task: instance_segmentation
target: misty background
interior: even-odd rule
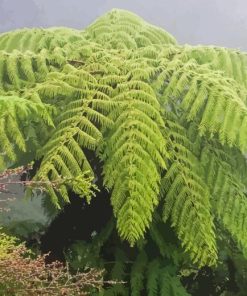
[[[67,26],[79,29],[83,29],[95,20],[95,19],[113,8],[120,8],[129,10],[139,15],[152,24],[162,27],[174,36],[180,44],[188,43],[193,45],[200,44],[210,44],[247,50],[247,0],[0,0],[0,33],[19,28],[30,27]]]

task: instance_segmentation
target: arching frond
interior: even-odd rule
[[[160,129],[163,122],[159,112],[159,105],[155,96],[145,92],[145,90],[135,90],[136,83],[119,84],[116,90],[116,94],[112,100],[120,105],[110,113],[110,117],[114,123],[104,145],[102,157],[105,161],[104,170],[105,177],[104,180],[107,187],[113,190],[111,199],[114,211],[117,218],[117,226],[122,237],[126,239],[132,244],[144,235],[145,230],[149,225],[152,219],[152,213],[157,205],[158,201],[160,178],[160,171],[166,167],[166,159],[168,156],[166,149],[166,142]],[[138,84],[139,89],[142,85],[146,89],[145,84]]]
[[[37,133],[36,128],[43,126],[47,127],[49,126],[53,126],[52,120],[46,108],[46,106],[41,103],[32,102],[25,99],[14,96],[0,96],[0,139],[0,156],[2,165],[0,169],[2,170],[19,160],[17,154],[25,152],[30,154],[34,152],[38,142],[39,146],[43,141],[43,136]]]

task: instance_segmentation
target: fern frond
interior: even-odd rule
[[[29,51],[36,53],[40,52],[43,48],[53,51],[57,47],[64,47],[68,44],[75,43],[84,39],[80,31],[72,29],[65,28],[61,28],[41,29],[33,28],[35,29],[22,29],[9,32],[0,35],[0,50],[4,50],[8,52],[12,52],[14,50],[18,50],[22,52]]]
[[[172,156],[173,161],[167,171],[162,181],[163,196],[165,197],[165,203],[163,213],[163,220],[166,221],[170,217],[172,225],[175,229],[183,245],[190,254],[193,261],[203,264],[215,264],[217,258],[215,237],[214,230],[214,226],[210,210],[210,199],[209,190],[203,180],[203,169],[198,159],[193,151],[193,144],[188,141],[188,136],[182,127],[170,120],[166,122],[171,129],[169,133],[171,141]]]
[[[245,235],[246,229],[245,220],[245,214],[247,202],[245,193],[246,191],[246,160],[238,151],[228,151],[227,155],[221,147],[216,148],[215,143],[214,146],[205,147],[202,153],[203,162],[205,166],[205,170],[208,171],[206,180],[211,190],[213,208],[218,219],[232,235],[246,256],[246,240]]]
[[[113,9],[113,10],[100,18],[95,22],[87,28],[87,33],[89,37],[103,45],[113,48],[127,48],[134,49],[140,46],[145,46],[151,44],[175,44],[176,42],[174,38],[168,33],[161,29],[154,26],[150,25],[134,14],[127,11]],[[111,23],[111,26],[108,24]],[[118,32],[117,34],[114,32]]]
[[[246,98],[241,98],[236,90],[237,86],[236,82],[230,81],[219,74],[210,72],[207,68],[200,67],[193,61],[181,65],[183,70],[179,69],[174,71],[169,78],[169,82],[165,89],[161,100],[165,102],[174,104],[175,102],[180,105],[182,109],[186,112],[188,121],[194,121],[198,122],[199,131],[200,135],[205,135],[205,133],[213,134],[217,135],[222,144],[226,143],[231,146],[237,146],[244,152],[246,143],[241,142],[241,147],[239,139],[244,139],[244,132],[241,128],[235,129],[236,125],[240,125],[241,122],[244,122],[247,112],[246,106],[244,102]],[[232,124],[233,118],[237,121],[234,125]]]
[[[169,271],[169,267],[166,267],[161,270],[160,277],[161,284],[160,291],[160,295],[163,296],[169,295],[184,296],[188,296],[191,294],[188,294],[184,287],[182,285],[178,278],[174,275],[172,275],[170,269]]]
[[[23,152],[34,152],[36,140],[42,142],[42,137],[35,132],[30,138],[30,131],[35,129],[38,126],[52,126],[53,124],[45,105],[41,103],[35,103],[31,101],[21,98],[14,96],[0,96],[0,116],[1,124],[0,126],[1,130],[0,134],[1,140],[0,146],[2,163],[3,161],[5,164],[5,168],[12,163],[16,161],[18,157],[18,153]]]
[[[144,288],[143,282],[145,275],[147,260],[147,256],[144,251],[141,251],[137,257],[136,260],[133,265],[131,271],[131,278],[130,282],[131,286],[131,295],[135,296],[139,296]]]
[[[157,194],[159,193],[159,187],[160,179],[159,172],[166,167],[166,159],[169,155],[166,151],[166,143],[161,131],[160,126],[162,119],[159,113],[159,106],[156,97],[139,90],[131,90],[119,93],[124,86],[120,84],[117,89],[117,95],[112,99],[116,102],[119,102],[119,107],[110,114],[114,124],[104,144],[102,158],[105,160],[104,171],[105,176],[104,181],[108,188],[113,188],[112,197],[112,203],[115,215],[117,216],[117,225],[120,235],[132,244],[144,235],[144,231],[149,225],[152,219],[152,213],[158,202]],[[157,118],[153,118],[152,108],[156,111]],[[138,108],[141,104],[142,108]]]
[[[58,66],[60,67],[60,65],[54,65],[58,62],[54,58],[54,54],[50,54],[49,56],[45,57],[43,53],[36,55],[29,51],[22,53],[20,51],[14,50],[11,54],[4,51],[0,51],[0,67],[1,71],[0,80],[0,85],[5,91],[14,90],[18,90],[25,87],[28,88],[33,87],[36,82],[43,82],[46,78],[46,74],[50,71],[49,67]]]
[[[218,47],[210,46],[198,46],[192,47],[187,45],[184,49],[180,49],[185,52],[183,53],[186,57],[185,59],[193,58],[200,64],[205,64],[209,65],[211,69],[223,71],[226,76],[233,78],[238,82],[245,87],[247,86],[247,73],[246,69],[247,63],[247,56],[245,53],[235,50]]]
[[[159,289],[159,280],[160,274],[159,276],[160,270],[160,264],[159,260],[155,259],[149,263],[147,270],[147,288],[148,296],[154,296],[158,295]]]
[[[105,128],[111,124],[111,120],[106,117],[107,113],[111,110],[111,103],[109,100],[110,107],[106,101],[104,105],[99,102],[94,103],[94,99],[89,96],[88,98],[80,99],[77,101],[73,101],[67,105],[67,110],[60,114],[56,119],[57,125],[56,129],[50,139],[39,153],[39,157],[43,156],[41,167],[36,175],[35,179],[40,180],[44,179],[54,180],[52,172],[55,169],[62,178],[75,176],[74,177],[82,176],[85,171],[89,171],[92,176],[94,175],[93,171],[85,154],[84,149],[95,150],[102,137],[99,127],[103,127]],[[68,194],[65,189],[62,195],[64,201],[68,201]],[[52,96],[56,95],[53,91]],[[70,87],[71,91],[74,88]]]

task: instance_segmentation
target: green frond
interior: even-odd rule
[[[193,62],[189,62],[182,65],[183,70],[180,68],[172,73],[168,84],[163,93],[161,100],[170,104],[179,104],[186,113],[187,121],[197,121],[200,135],[204,135],[207,133],[210,135],[216,134],[222,144],[226,143],[231,146],[237,146],[244,151],[247,149],[242,147],[243,141],[241,140],[241,147],[239,139],[243,139],[243,135],[244,131],[240,128],[236,129],[235,127],[239,125],[244,121],[247,114],[246,106],[244,102],[245,98],[241,98],[235,89],[236,84],[233,80],[231,81],[218,74],[213,72],[213,74],[206,68],[197,65]],[[231,123],[235,120],[234,124]]]
[[[3,163],[4,161],[6,167],[7,167],[18,159],[18,153],[24,152],[33,153],[35,149],[36,145],[36,141],[42,143],[42,136],[35,133],[30,138],[30,130],[35,128],[38,126],[44,126],[48,127],[53,125],[52,120],[47,110],[46,106],[41,103],[37,103],[21,98],[14,96],[0,96],[0,116],[1,124],[0,126],[1,130],[0,134],[1,140],[0,148],[1,154],[1,159]]]
[[[205,169],[207,172],[207,182],[211,190],[213,208],[217,218],[231,234],[243,251],[246,257],[246,247],[245,249],[246,241],[245,235],[246,227],[245,222],[246,200],[245,187],[246,177],[246,159],[238,151],[228,151],[227,156],[220,146],[218,149],[209,146],[209,149],[204,149],[202,156],[204,160]]]
[[[247,73],[246,69],[247,61],[247,57],[246,53],[235,50],[218,47],[208,46],[194,46],[196,47],[189,46],[184,47],[184,54],[186,57],[185,59],[193,58],[200,64],[207,64],[211,69],[215,70],[219,70],[223,72],[227,76],[235,79],[239,83],[245,87],[247,86]]]
[[[168,267],[163,268],[160,273],[160,283],[161,281],[160,288],[160,294],[158,295],[164,296],[168,295],[175,296],[189,296],[189,295],[177,277],[171,273],[171,272],[168,265]]]
[[[64,28],[60,28],[40,29],[35,28],[33,29],[22,29],[9,32],[0,35],[0,50],[4,50],[8,52],[12,52],[14,50],[18,50],[22,52],[31,51],[35,53],[39,52],[44,48],[51,51],[58,47],[64,47],[68,44],[75,43],[84,39],[80,31],[73,29]]]
[[[106,44],[107,47],[116,48],[128,48],[133,49],[151,44],[175,44],[176,42],[174,38],[168,33],[161,29],[154,26],[150,25],[134,14],[127,11],[122,10],[118,9],[114,9],[102,17],[101,17],[95,22],[86,29],[87,33],[89,37],[103,45]],[[110,22],[111,26],[108,25]]]
[[[133,265],[131,271],[131,278],[130,282],[131,286],[131,295],[136,296],[142,295],[141,294],[141,292],[144,288],[144,283],[143,283],[145,275],[147,260],[147,256],[144,251],[141,251],[137,257],[136,260]]]
[[[150,262],[147,268],[147,288],[148,296],[158,296],[159,288],[160,266],[160,262],[156,259],[154,259],[154,260]]]
[[[124,251],[118,248],[114,251],[114,256],[115,262],[113,266],[110,274],[110,278],[116,281],[124,281],[126,277],[127,273],[126,272],[126,263],[127,259],[126,255]],[[104,295],[111,296],[118,296],[116,295],[123,296],[127,296],[128,294],[128,287],[124,284],[117,283],[110,287],[104,291]]]
[[[61,177],[78,177],[83,175],[85,171],[89,171],[93,177],[94,173],[85,154],[85,149],[95,151],[102,138],[102,134],[98,127],[109,127],[111,124],[111,120],[106,116],[112,108],[110,102],[105,101],[102,105],[99,99],[94,101],[89,92],[89,98],[79,99],[68,104],[65,111],[58,115],[56,119],[57,125],[56,129],[49,140],[39,153],[39,157],[43,156],[41,166],[35,178],[37,180],[41,180],[45,177],[52,181],[57,180],[52,177],[51,171],[55,168]],[[63,197],[66,202],[68,199],[64,189]],[[51,91],[51,95],[57,97],[58,92]],[[73,87],[69,86],[69,91],[73,92]],[[59,91],[63,92],[64,88],[59,88]],[[67,91],[65,87],[65,95]],[[46,87],[44,90],[47,91]]]
[[[125,252],[124,253],[121,249],[117,249],[115,252],[115,263],[111,271],[111,278],[114,280],[118,281],[122,281],[125,279],[126,273],[126,264],[127,258]]]
[[[170,216],[171,224],[175,229],[182,244],[190,254],[193,261],[202,264],[215,264],[217,258],[215,237],[214,230],[214,226],[211,214],[210,195],[209,189],[203,179],[204,174],[202,165],[193,150],[193,145],[189,140],[185,130],[179,124],[172,121],[167,121],[170,128],[169,135],[171,140],[172,158],[172,162],[161,182],[162,190],[162,196],[164,196],[165,202],[163,212],[163,220],[166,221]]]
[[[15,50],[10,53],[4,51],[0,51],[0,67],[1,71],[0,80],[0,86],[6,91],[18,90],[25,87],[29,88],[34,86],[36,82],[42,82],[44,81],[49,70],[49,67],[54,66],[54,54],[49,55],[51,56],[46,57],[42,54],[34,54],[29,51],[22,53],[19,51]]]
[[[145,230],[149,225],[152,220],[152,214],[158,203],[158,198],[160,178],[159,172],[166,167],[166,159],[168,156],[166,149],[166,143],[161,130],[162,119],[159,113],[159,105],[155,96],[150,95],[142,91],[133,89],[119,93],[122,88],[121,83],[117,93],[113,100],[119,102],[119,110],[111,112],[110,115],[114,124],[111,128],[110,132],[106,139],[106,143],[103,148],[102,157],[105,161],[104,170],[104,182],[108,188],[113,189],[111,198],[114,212],[117,217],[117,227],[121,236],[129,241],[133,245],[140,238],[144,235]],[[152,107],[155,111],[158,118],[153,118]],[[141,110],[137,107],[141,104],[143,108]],[[135,88],[135,84],[131,87]]]
[[[11,55],[7,58],[6,63],[6,67],[8,78],[10,83],[13,84],[16,89],[19,89],[21,86],[21,82],[18,76],[18,72],[17,63],[18,56],[16,55]]]

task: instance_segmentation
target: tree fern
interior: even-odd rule
[[[164,230],[169,224],[185,252],[186,260],[199,266],[217,264],[216,223],[224,227],[233,237],[245,255],[247,250],[245,213],[246,201],[247,101],[246,54],[240,51],[208,46],[179,46],[170,34],[159,28],[152,26],[133,14],[122,10],[113,10],[82,31],[64,28],[38,29],[26,29],[0,34],[0,167],[17,166],[24,155],[30,160],[41,160],[33,179],[50,181],[58,179],[74,178],[79,182],[90,176],[93,180],[103,179],[116,220],[116,227],[120,238],[134,246],[148,239],[147,245],[154,240],[158,261],[151,262],[147,249],[141,251],[140,257],[133,259],[132,291],[132,295],[139,295],[145,281],[149,283],[145,290],[149,295],[164,294],[186,295],[175,278],[176,272],[172,274],[160,260],[159,256],[169,258],[167,265],[178,257],[172,253],[171,246],[164,247]],[[59,208],[69,201],[69,191],[73,190],[79,195],[84,195],[80,188],[64,183],[59,192],[50,187],[46,188],[54,205]],[[125,265],[118,257],[114,273],[124,278],[125,272],[118,271]],[[154,214],[161,218],[159,229],[155,228]],[[93,164],[92,159],[103,169],[102,177]],[[151,276],[151,270],[161,273],[161,277]],[[119,286],[119,293],[128,293],[128,289]],[[117,291],[109,289],[108,294],[117,295]]]

